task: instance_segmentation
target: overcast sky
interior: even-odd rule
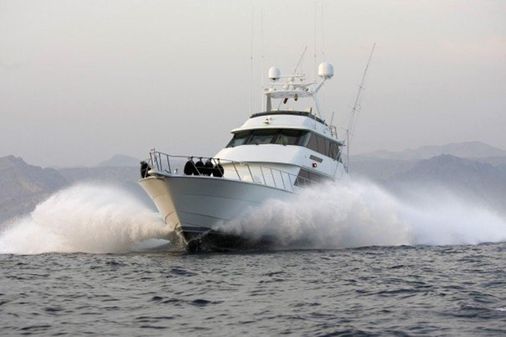
[[[125,0],[47,1],[0,0],[0,156],[11,154],[21,156],[31,163],[46,166],[92,165],[117,153],[143,158],[151,147],[175,154],[214,154],[229,140],[229,130],[240,125],[249,116],[251,87],[255,92],[253,110],[261,110],[261,79],[272,64],[286,72],[293,69],[304,47],[308,49],[302,68],[310,78],[314,73],[316,40],[316,62],[327,60],[335,66],[335,76],[322,90],[322,109],[329,115],[334,110],[339,126],[346,127],[358,84],[372,44],[378,44],[369,72],[353,141],[352,152],[357,153],[381,149],[397,150],[425,145],[476,140],[506,149],[506,0],[449,1],[394,0],[312,1],[169,1]],[[249,55],[253,55],[253,77],[251,70]]]

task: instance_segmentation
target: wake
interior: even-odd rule
[[[341,181],[317,186],[306,190],[292,199],[284,201],[270,200],[258,209],[250,210],[246,216],[223,225],[219,228],[229,233],[245,236],[253,240],[265,237],[273,238],[279,248],[346,248],[377,245],[447,245],[474,244],[506,241],[506,218],[494,210],[460,198],[449,192],[433,191],[429,193],[423,189],[410,191],[415,198],[401,199],[372,183],[364,181],[346,179]]]
[[[127,192],[115,187],[84,184],[74,186],[56,193],[44,202],[40,203],[30,215],[13,223],[2,226],[3,230],[0,234],[0,254],[37,254],[51,252],[59,252],[66,253],[75,252],[98,253],[109,253],[126,252],[135,244],[147,239],[167,237],[169,230],[157,213],[149,209]]]

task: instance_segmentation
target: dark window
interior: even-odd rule
[[[275,142],[276,144],[287,145],[298,145],[301,141],[302,137],[305,133],[307,133],[302,130],[288,129],[280,129]]]
[[[235,133],[232,139],[228,144],[227,147],[232,147],[241,145],[245,144],[247,140],[251,133],[251,131],[243,131]]]
[[[330,149],[330,157],[337,160],[340,160],[340,151],[339,146],[337,143],[331,142]]]
[[[319,152],[318,149],[318,136],[315,134],[311,133],[310,136],[308,143],[306,147],[314,151]]]
[[[256,129],[258,130],[243,131],[235,133],[232,139],[228,144],[227,147],[231,147],[250,144],[256,145],[265,144],[295,145],[303,146],[309,133],[308,131],[293,129]]]
[[[340,151],[339,144],[327,138],[311,132],[303,130],[291,129],[258,129],[254,130],[242,131],[234,133],[232,140],[228,143],[227,147],[232,147],[236,146],[254,144],[252,145],[269,144],[292,145],[304,146],[316,152],[336,160],[340,160]]]
[[[277,136],[278,130],[274,129],[265,129],[263,130],[254,130],[251,137],[248,141],[248,144],[260,145],[261,144],[267,144],[274,143],[275,137]]]
[[[310,138],[306,146],[308,148],[319,153],[334,159],[338,159],[339,153],[339,147],[338,143],[332,141],[326,138],[321,136],[314,133],[310,133]]]

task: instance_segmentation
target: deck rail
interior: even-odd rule
[[[283,170],[258,163],[243,162],[211,157],[180,155],[172,155],[152,149],[146,161],[149,166],[149,174],[185,175],[184,170],[184,166],[188,163],[193,163],[193,174],[197,176],[215,176],[212,170],[222,167],[223,176],[218,178],[241,181],[269,186],[287,191],[292,192],[298,187],[315,183],[312,180]],[[203,162],[209,161],[213,164],[213,168],[196,165],[194,158]]]

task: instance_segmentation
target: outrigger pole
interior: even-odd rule
[[[375,49],[376,43],[374,43],[371,50],[366,66],[364,69],[361,80],[355,99],[354,104],[351,111],[348,127],[346,131],[347,137],[347,164],[346,169],[349,173],[350,165],[350,158],[349,160],[350,152],[350,144],[353,134],[353,130],[355,119],[357,114],[360,110],[360,102],[362,91],[364,88],[366,77],[372,58]]]

